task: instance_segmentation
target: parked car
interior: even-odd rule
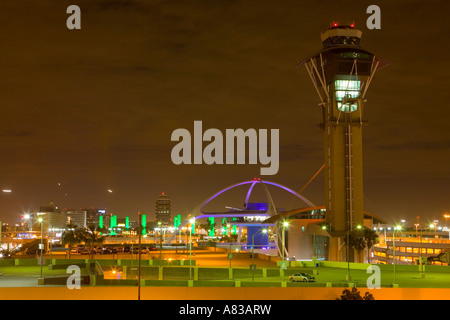
[[[307,282],[314,282],[315,280],[315,278],[314,277],[309,275],[306,273],[297,273],[290,276],[289,275],[289,280],[292,282],[298,282],[296,281]]]
[[[103,247],[94,246],[93,250],[95,254],[96,253],[97,255],[97,253],[101,253],[103,249],[101,248]]]
[[[84,250],[80,250],[79,253],[80,254],[88,255],[92,252],[88,249],[82,249]]]
[[[111,254],[111,251],[107,248],[103,248],[101,252],[99,253],[102,254]]]
[[[156,251],[159,249],[157,247],[153,245],[154,246],[151,246],[147,247],[148,251]]]
[[[119,251],[115,248],[111,247],[107,249],[113,254],[117,254],[118,252]]]

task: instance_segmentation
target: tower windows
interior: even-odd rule
[[[337,107],[340,111],[345,112],[353,112],[357,110],[358,106],[358,99],[360,95],[360,88],[361,82],[358,80],[335,80],[335,96]]]

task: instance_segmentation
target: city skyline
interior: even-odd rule
[[[252,3],[245,0],[219,4],[201,1],[196,5],[139,1],[77,1],[82,13],[82,30],[69,30],[65,27],[67,2],[56,4],[50,0],[34,1],[25,11],[23,5],[10,0],[3,3],[0,15],[4,37],[1,117],[0,122],[0,148],[4,156],[0,158],[1,188],[13,191],[0,194],[0,220],[13,224],[18,215],[54,201],[64,208],[106,207],[120,216],[137,216],[139,211],[155,215],[154,201],[159,193],[166,192],[171,197],[173,214],[183,214],[190,211],[209,196],[231,184],[259,176],[260,165],[174,165],[169,155],[175,144],[170,138],[174,129],[183,128],[193,132],[193,122],[201,119],[205,128],[232,129],[280,129],[280,165],[277,175],[261,177],[300,190],[323,164],[322,132],[315,127],[321,121],[317,96],[306,72],[295,68],[302,59],[321,48],[320,34],[334,21],[343,24],[354,23],[362,32],[361,46],[384,58],[389,65],[377,73],[367,96],[366,111],[369,124],[363,128],[364,209],[393,223],[405,219],[412,222],[417,215],[424,219],[439,219],[450,207],[448,198],[450,169],[445,163],[450,151],[450,135],[445,122],[450,112],[446,106],[446,80],[450,69],[446,54],[448,25],[444,23],[447,2],[422,3],[418,1],[378,2],[381,9],[381,30],[368,30],[366,25],[368,1],[359,3],[327,1],[305,5],[294,1]],[[316,205],[324,205],[323,177],[322,173],[302,193]],[[280,198],[281,207],[290,199]],[[228,205],[225,200],[218,205]]]

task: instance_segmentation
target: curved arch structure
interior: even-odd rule
[[[274,186],[282,189],[290,193],[300,199],[310,207],[315,207],[315,205],[302,195],[291,189],[281,184],[270,181],[267,181],[256,178],[255,179],[241,182],[229,186],[214,194],[205,200],[194,209],[192,213],[195,219],[198,219],[212,217],[235,217],[258,216],[263,216],[268,218],[273,217],[278,215],[276,207],[267,186],[268,185]],[[244,208],[225,212],[208,212],[204,210],[204,207],[213,200],[227,191],[234,188],[243,185],[250,185],[244,201]],[[261,184],[266,194],[268,206],[267,210],[251,210],[247,209],[252,192],[256,184]],[[180,224],[177,229],[168,240],[169,244],[173,240],[180,229],[190,222],[186,221]],[[270,225],[274,225],[273,223],[264,221],[263,224]],[[274,226],[277,230],[276,234],[279,235],[278,226]],[[277,239],[277,246],[279,249],[279,239]]]
[[[280,188],[292,194],[303,201],[310,207],[316,206],[306,198],[293,190],[283,185],[273,182],[269,181],[265,181],[260,179],[255,178],[255,179],[234,184],[227,187],[218,192],[211,196],[206,200],[201,203],[194,211],[194,216],[196,213],[205,214],[213,214],[213,212],[205,212],[203,209],[204,206],[220,195],[224,193],[229,190],[242,185],[250,184],[250,187],[247,193],[244,204],[247,206],[252,192],[254,187],[257,183],[261,183],[265,190],[268,201],[273,212],[271,215],[276,214],[276,209],[274,208],[274,204],[272,198],[265,185],[272,185],[276,187]]]

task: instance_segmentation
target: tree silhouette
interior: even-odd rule
[[[362,252],[366,247],[369,250],[377,243],[379,242],[379,238],[376,232],[366,227],[361,228],[350,231],[348,236],[349,246],[357,251],[359,258]],[[347,244],[347,237],[344,238],[344,243]],[[369,253],[368,254],[368,258],[370,258]]]
[[[62,235],[62,242],[64,245],[68,244],[69,256],[69,260],[71,257],[71,250],[73,246],[73,245],[81,243],[83,241],[83,237],[81,231],[76,225],[68,224],[65,229],[65,230]]]
[[[358,291],[356,287],[352,287],[351,291],[348,289],[344,289],[341,296],[335,300],[375,300],[372,294],[368,292],[365,293],[364,297],[362,297],[361,298],[360,291]]]
[[[87,227],[88,228],[83,228],[81,231],[80,235],[83,241],[88,245],[89,245],[89,259],[92,259],[92,255],[93,247],[96,243],[102,243],[104,242],[104,238],[101,234],[100,236],[100,231],[101,229],[93,224],[92,224]]]

